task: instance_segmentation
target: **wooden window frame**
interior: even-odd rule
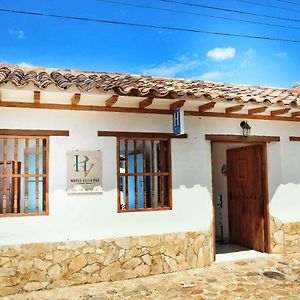
[[[69,136],[69,131],[65,130],[41,130],[19,129],[0,129],[0,139],[7,140],[9,139],[14,140],[14,165],[17,157],[18,146],[19,140],[24,140],[25,145],[24,147],[25,153],[24,168],[24,172],[16,173],[14,168],[14,173],[8,175],[8,173],[0,173],[0,177],[6,180],[9,176],[14,179],[25,178],[25,189],[24,210],[28,210],[28,178],[36,178],[35,198],[37,202],[38,192],[37,186],[40,181],[38,181],[39,178],[43,178],[43,194],[42,198],[43,204],[43,212],[25,212],[3,213],[3,210],[0,214],[0,218],[13,217],[47,216],[49,215],[49,154],[50,136]],[[28,166],[29,144],[29,140],[35,140],[35,150],[34,154],[38,157],[35,163],[35,174],[29,174]],[[3,152],[0,156],[0,160],[4,159],[7,155],[7,148],[4,147]],[[39,166],[38,167],[40,157],[43,157],[42,173]],[[38,205],[36,201],[35,210],[38,210]],[[4,186],[4,181],[2,185]]]
[[[184,139],[188,138],[188,135],[186,134],[175,135],[172,133],[152,132],[138,132],[118,131],[98,131],[98,137],[111,137],[130,138],[128,137],[134,138],[138,138],[145,139],[149,138],[154,139],[160,139],[164,138],[173,139]]]
[[[128,135],[121,136],[116,136],[116,141],[117,177],[117,212],[120,213],[141,212],[152,211],[161,211],[172,210],[173,205],[172,200],[172,178],[171,141],[171,136],[166,137],[165,135],[159,136],[157,135],[149,137],[149,136],[141,136],[137,134],[136,136]],[[167,156],[168,162],[167,164],[168,168],[167,172],[152,172],[120,173],[120,148],[121,140],[125,140],[125,145],[127,145],[128,141],[140,141],[144,143],[147,141],[151,141],[151,153],[152,151],[151,160],[152,166],[154,162],[153,157],[153,147],[154,141],[163,141],[167,142]],[[139,176],[149,176],[151,180],[151,198],[153,202],[153,191],[152,187],[153,181],[156,176],[162,178],[168,177],[168,183],[167,187],[168,191],[168,206],[158,207],[152,207],[146,208],[144,203],[144,208],[132,209],[121,209],[121,176],[127,178],[132,175],[136,178]],[[145,160],[143,160],[143,169],[145,169]],[[128,164],[125,159],[126,168],[127,170]],[[144,200],[145,198],[146,192],[144,188]],[[127,146],[125,146],[125,150],[127,153]]]
[[[14,173],[11,174],[5,173],[0,174],[0,178],[3,178],[3,188],[6,183],[7,178],[11,177],[15,186],[18,178],[25,178],[25,191],[24,208],[24,212],[18,212],[18,208],[14,208],[14,212],[7,213],[2,211],[0,214],[0,218],[5,217],[35,216],[49,215],[48,186],[49,188],[49,136],[35,135],[37,136],[27,135],[0,135],[0,139],[7,140],[13,140],[15,145],[14,148],[14,158],[13,162],[14,166]],[[25,212],[28,208],[28,178],[35,178],[36,181],[35,186],[35,197],[36,201],[35,208],[35,212]],[[25,142],[25,149],[24,172],[15,173],[17,158],[18,144],[21,139]],[[28,157],[29,153],[28,150],[30,140],[33,141],[35,140],[35,152],[36,158],[35,173],[28,173]],[[37,194],[39,191],[38,184],[39,186],[39,178],[43,178],[43,194],[42,198],[43,204],[43,212],[38,212],[39,208],[38,205],[39,195]],[[14,205],[17,206],[16,202],[19,202],[21,197],[20,195],[14,193]],[[43,163],[42,170],[39,169],[39,161],[41,156],[43,159]],[[3,202],[8,200],[4,196],[7,193],[3,193],[3,198]],[[42,157],[40,154],[40,146],[42,150]],[[4,147],[4,151],[3,153],[7,151]]]

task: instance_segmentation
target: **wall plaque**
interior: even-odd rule
[[[102,193],[102,159],[100,151],[71,151],[67,153],[67,192],[71,194],[78,193]]]

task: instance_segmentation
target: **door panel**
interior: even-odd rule
[[[263,184],[262,161],[262,146],[258,145],[259,146],[253,146],[227,150],[227,156],[228,174],[227,179],[228,191],[229,229],[230,241],[252,249],[264,252],[264,243],[264,201]]]

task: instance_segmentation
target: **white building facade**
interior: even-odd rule
[[[2,173],[1,181],[0,254],[0,296],[24,290],[33,290],[93,282],[125,279],[171,272],[208,265],[214,260],[216,242],[220,237],[220,220],[217,202],[221,194],[223,203],[222,217],[223,239],[230,240],[231,205],[227,182],[228,174],[221,169],[228,167],[226,150],[263,146],[262,157],[262,215],[259,220],[263,225],[263,252],[300,251],[300,160],[299,123],[294,102],[300,101],[299,92],[275,89],[270,92],[270,102],[239,101],[223,98],[218,94],[220,87],[211,84],[211,92],[207,92],[207,83],[186,81],[190,88],[184,87],[180,90],[168,85],[164,97],[156,80],[146,92],[139,87],[140,81],[152,79],[126,75],[94,74],[59,71],[60,79],[49,70],[21,70],[14,66],[7,66],[0,69],[1,94],[0,109],[0,166]],[[67,154],[72,151],[92,151],[101,153],[101,190],[97,193],[67,193],[68,171]],[[181,107],[185,112],[185,136],[177,137],[172,135],[172,110]],[[251,128],[251,135],[243,138],[240,124],[246,117]],[[288,93],[293,98],[282,107],[281,93]],[[266,106],[264,112],[252,113],[248,111]],[[235,210],[241,219],[248,210]],[[131,93],[125,95],[128,88],[126,81],[132,85]],[[130,163],[129,143],[134,146]],[[113,81],[104,86],[106,77]],[[140,163],[138,159],[140,153],[145,153]],[[177,97],[171,94],[176,89]],[[32,169],[30,162],[30,153],[32,157]],[[161,148],[166,147],[166,154]]]

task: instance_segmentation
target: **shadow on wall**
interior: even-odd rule
[[[300,155],[295,155],[299,150],[299,144],[290,142],[284,139],[281,143],[272,143],[268,145],[268,170],[269,192],[269,208],[270,214],[285,223],[300,222],[300,203],[299,199],[300,191]]]
[[[268,172],[268,180],[269,202],[271,202],[278,186],[283,183],[282,182],[282,164],[281,160],[282,154],[280,143],[269,143],[271,144],[267,144]]]
[[[210,195],[207,189],[198,185],[193,187],[192,191],[183,186],[173,192],[173,209],[165,211],[155,211],[131,213],[117,213],[117,191],[113,190],[97,196],[95,195],[91,196],[87,195],[80,196],[76,195],[72,196],[68,196],[65,191],[57,191],[51,194],[50,203],[50,217],[57,221],[54,225],[59,233],[59,228],[63,228],[64,233],[76,233],[77,236],[82,233],[82,236],[86,238],[90,234],[93,239],[95,234],[105,237],[139,235],[158,233],[190,231],[207,231],[212,221],[212,205]],[[200,195],[198,197],[192,196],[194,194]]]
[[[98,138],[95,144],[94,132],[86,134],[84,142],[78,147],[79,133],[68,139],[61,137],[51,137],[50,150],[49,195],[49,217],[19,218],[0,220],[0,227],[3,227],[3,234],[0,234],[1,243],[8,244],[15,242],[34,242],[42,240],[50,241],[90,239],[123,236],[130,236],[190,231],[207,231],[211,225],[212,217],[211,185],[210,152],[210,143],[206,142],[203,143],[203,139],[192,137],[187,140],[172,140],[173,210],[117,214],[117,175],[116,152],[116,138]],[[103,180],[103,194],[91,195],[68,195],[66,191],[67,175],[66,152],[78,149],[83,150],[102,150],[102,171],[104,175]],[[22,227],[22,234],[18,229]]]
[[[114,138],[99,138],[99,149],[107,149],[102,153],[103,165],[103,195],[67,195],[65,191],[66,177],[66,167],[62,166],[60,174],[61,182],[56,176],[51,180],[53,184],[49,190],[53,191],[50,201],[50,214],[57,220],[65,219],[64,230],[72,237],[76,231],[76,237],[82,236],[86,239],[88,231],[93,239],[97,230],[102,239],[106,233],[107,237],[118,236],[143,235],[157,233],[189,231],[207,231],[212,221],[211,178],[211,172],[210,143],[198,138],[192,137],[187,140],[172,140],[172,174],[173,180],[172,189],[173,211],[160,211],[143,213],[117,214],[117,188],[116,142]],[[62,154],[54,153],[57,157],[52,159],[62,159]],[[56,228],[64,225],[59,221],[60,225],[56,224]],[[94,216],[99,212],[97,218]]]
[[[211,174],[211,163],[210,142],[203,142],[202,138],[196,137],[189,137],[189,139],[174,139],[171,141],[172,161],[172,188],[175,190],[179,189],[183,186],[189,189],[199,185],[206,188],[211,195],[211,187],[212,183]],[[117,176],[116,149],[116,142],[114,138],[101,138],[101,145],[104,149],[111,148],[111,153],[103,153],[103,174],[105,174],[103,181],[103,187],[104,191],[109,191],[116,188],[117,182],[116,180]],[[147,163],[151,164],[150,159]]]
[[[287,184],[280,184],[277,188],[275,192],[270,201],[270,214],[275,217],[281,221],[285,223],[300,222],[300,184],[289,183]]]

